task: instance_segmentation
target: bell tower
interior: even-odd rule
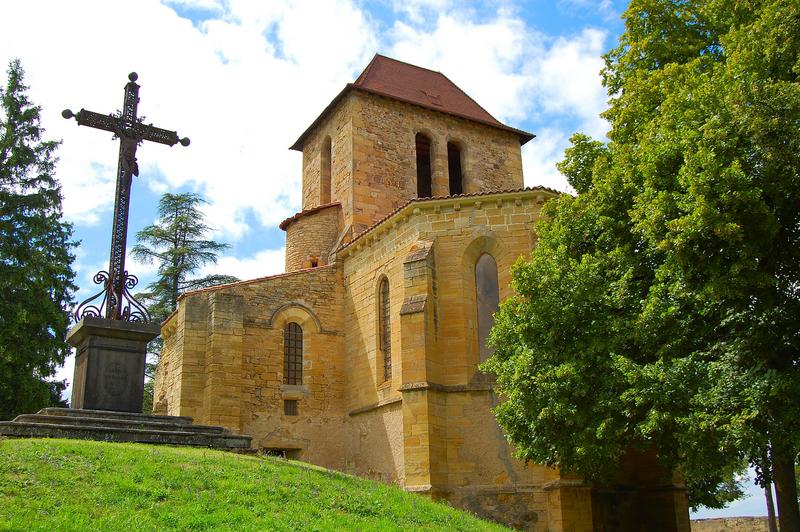
[[[337,235],[316,248],[308,256],[319,256],[319,264],[328,262],[326,256],[341,243],[345,243],[412,199],[419,197],[440,197],[524,188],[520,147],[533,138],[532,134],[502,124],[441,73],[385,57],[377,54],[356,80],[341,91],[290,148],[303,152],[303,211],[280,224],[287,232],[287,271],[291,271],[288,256],[296,238],[292,226],[305,218],[304,233],[328,233],[335,217]],[[311,261],[295,259],[291,267],[308,266]],[[312,229],[310,217],[321,220]]]

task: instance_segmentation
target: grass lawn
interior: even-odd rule
[[[205,449],[54,439],[0,439],[0,530],[124,530],[128,531],[178,529],[271,530],[506,530],[500,526],[395,488],[300,463],[277,458],[240,455]]]

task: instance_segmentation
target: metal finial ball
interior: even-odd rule
[[[180,139],[180,144],[185,147],[190,145],[190,139],[187,137],[185,137]]]
[[[66,109],[61,112],[63,118],[68,119],[72,118],[75,116],[73,112],[69,109]]]
[[[128,75],[128,79],[132,82],[133,82],[137,81],[138,77],[138,75],[136,72],[132,72]]]

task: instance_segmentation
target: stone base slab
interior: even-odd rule
[[[231,434],[229,430],[222,427],[202,425],[193,425],[191,418],[179,416],[158,416],[89,410],[54,408],[41,409],[38,414],[25,414],[18,416],[12,421],[0,422],[0,436],[81,439],[122,442],[130,442],[208,447],[222,449],[249,449],[251,441],[251,436]]]

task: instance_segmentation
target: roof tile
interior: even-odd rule
[[[358,90],[390,98],[478,122],[518,134],[521,145],[534,138],[533,134],[502,124],[442,73],[376,54],[354,83],[348,84],[331,102],[295,142],[290,149],[301,151],[305,139],[345,95],[352,90]]]

